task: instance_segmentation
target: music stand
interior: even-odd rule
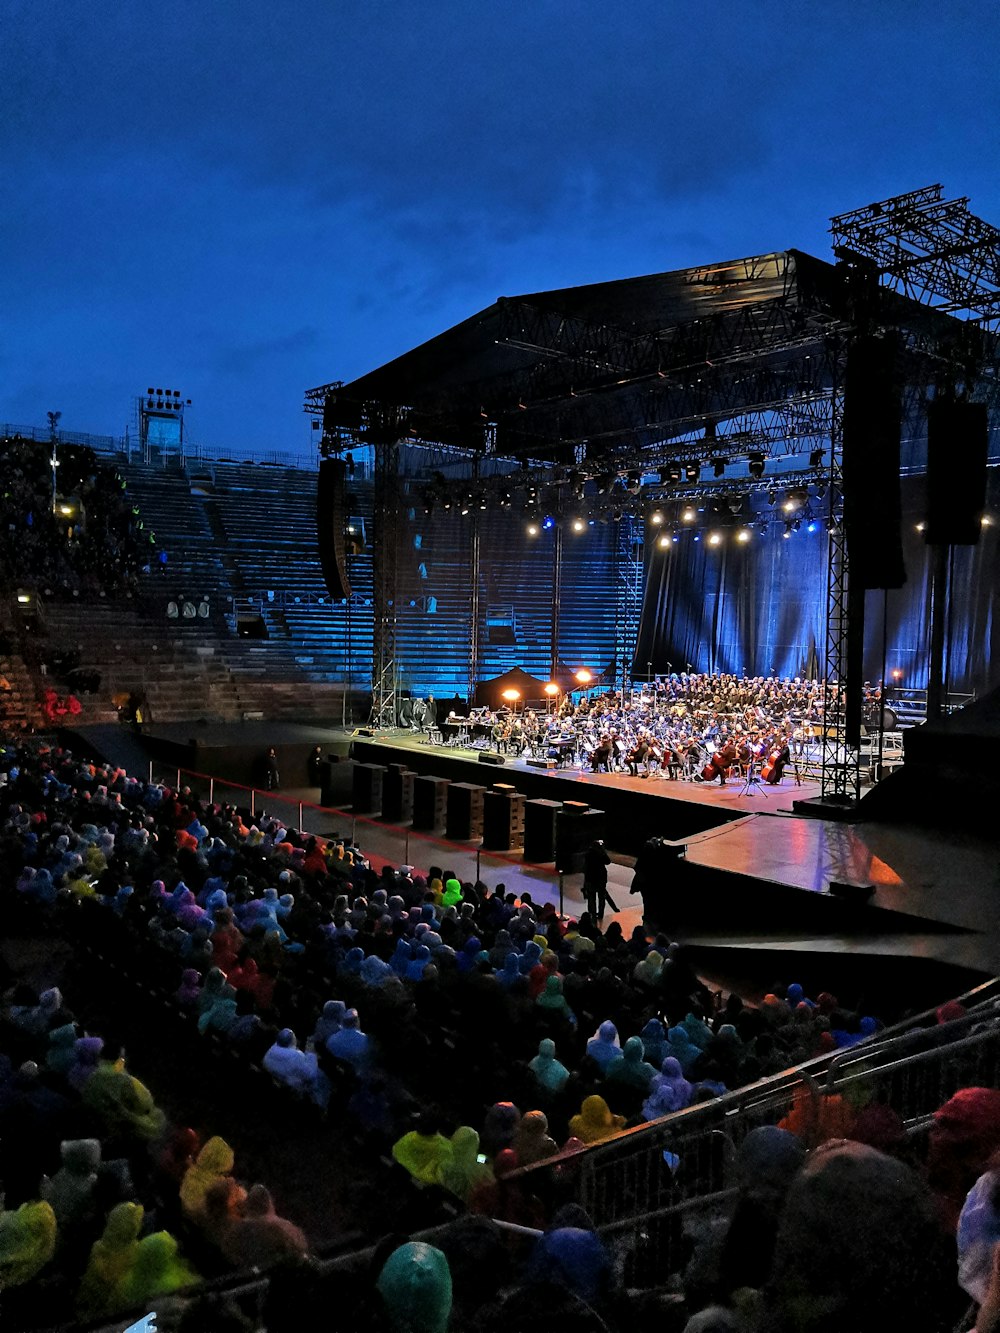
[[[745,779],[739,795],[742,796],[749,794],[751,790],[755,790],[767,799],[768,795],[758,774],[757,767],[757,761],[752,759],[748,765]]]

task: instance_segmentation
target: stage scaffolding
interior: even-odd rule
[[[330,395],[357,407],[347,438],[375,444],[375,641],[372,722],[391,726],[396,703],[395,533],[399,515],[399,445],[434,458],[422,483],[431,486],[441,455],[450,456],[449,486],[461,476],[486,506],[540,493],[557,522],[584,502],[589,512],[617,524],[613,564],[615,608],[615,685],[626,689],[631,680],[643,586],[643,513],[652,504],[760,491],[774,485],[825,488],[829,548],[824,663],[828,690],[822,794],[850,804],[859,795],[859,757],[846,730],[848,678],[848,627],[862,600],[851,595],[848,553],[841,523],[844,371],[848,346],[862,324],[857,305],[858,273],[881,284],[874,324],[899,335],[903,404],[913,434],[930,393],[944,384],[996,399],[999,231],[969,213],[966,200],[947,201],[937,185],[833,219],[836,266],[792,250],[670,273],[500,299],[487,309],[349,384],[331,384],[308,391],[306,407],[315,413]],[[473,507],[468,683],[472,689],[478,665],[480,529]],[[558,665],[560,548],[557,541],[553,574],[552,665]],[[725,475],[700,475],[723,458]],[[734,483],[733,464],[747,469]]]

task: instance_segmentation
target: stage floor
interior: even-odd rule
[[[687,801],[700,805],[717,807],[731,813],[785,808],[790,811],[792,800],[817,798],[820,793],[820,782],[804,779],[797,785],[789,768],[778,786],[756,782],[747,787],[742,780],[730,777],[725,786],[712,782],[634,777],[627,773],[594,773],[587,767],[572,764],[550,769],[536,767],[523,757],[504,756],[504,766],[491,768],[484,764],[478,770],[481,780],[487,773],[516,772],[544,778],[570,780],[598,789],[629,790],[676,801]],[[429,743],[418,734],[406,731],[379,731],[376,736],[364,739],[426,757],[432,755],[479,765],[482,750],[469,747]],[[593,804],[600,804],[595,796],[587,796]]]

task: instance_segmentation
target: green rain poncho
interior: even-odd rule
[[[55,1248],[57,1225],[53,1210],[47,1202],[24,1203],[16,1210],[0,1212],[0,1291],[29,1282],[52,1259]]]
[[[446,1333],[452,1305],[452,1281],[447,1259],[440,1250],[423,1242],[408,1242],[394,1251],[383,1267],[376,1284],[385,1306],[388,1317],[388,1327],[395,1333]]]
[[[480,1143],[478,1132],[469,1126],[459,1126],[450,1139],[451,1151],[450,1159],[441,1166],[439,1177],[440,1184],[466,1203],[474,1190],[480,1185],[492,1183],[493,1173],[489,1165],[478,1161]]]
[[[234,1153],[229,1144],[220,1137],[216,1136],[207,1141],[200,1151],[195,1161],[186,1171],[180,1187],[180,1199],[183,1211],[190,1218],[198,1219],[204,1210],[206,1196],[214,1184],[230,1175],[234,1165]]]
[[[100,1115],[111,1131],[124,1131],[146,1140],[155,1139],[162,1133],[165,1125],[165,1114],[156,1106],[148,1089],[118,1063],[102,1062],[87,1081],[83,1093],[83,1100]]]
[[[393,1158],[423,1184],[440,1184],[442,1171],[450,1161],[452,1153],[451,1142],[440,1133],[422,1134],[415,1130],[401,1137],[392,1147]]]
[[[168,1232],[161,1231],[151,1234],[139,1242],[134,1261],[117,1286],[113,1298],[116,1309],[121,1310],[141,1305],[163,1295],[172,1293],[200,1281],[198,1273],[178,1256],[177,1242]]]
[[[88,1263],[77,1295],[76,1310],[82,1320],[113,1314],[117,1308],[114,1303],[116,1289],[135,1263],[139,1246],[138,1236],[142,1226],[144,1210],[140,1203],[124,1202],[115,1206],[108,1215],[103,1234],[92,1246]]]

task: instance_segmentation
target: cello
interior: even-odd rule
[[[790,756],[787,742],[771,749],[761,771],[761,780],[771,785],[777,785],[781,780],[785,764],[789,762]]]

